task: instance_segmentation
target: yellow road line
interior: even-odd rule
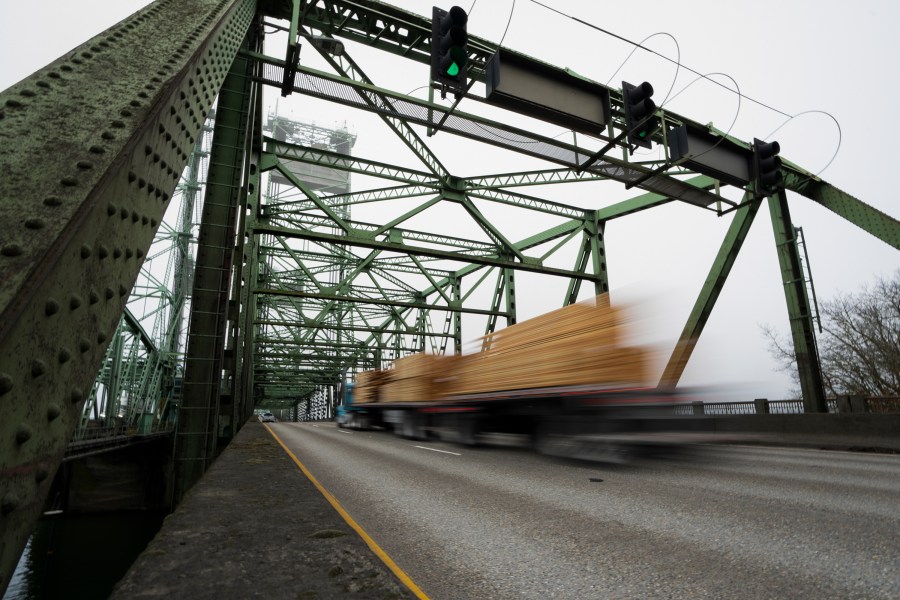
[[[337,500],[312,474],[266,423],[264,426],[305,475],[347,523],[363,540],[368,546],[400,580],[406,586],[421,600],[429,600],[429,598],[411,579],[365,531],[346,511]]]

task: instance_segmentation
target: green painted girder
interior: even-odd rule
[[[663,194],[649,192],[598,210],[597,217],[599,221],[606,221],[625,216],[664,204],[677,199]],[[714,188],[717,181],[705,175],[700,175],[684,182],[698,189],[707,190]]]
[[[222,396],[233,397],[233,390],[224,391],[219,373],[233,366],[224,364],[229,300],[236,239],[243,239],[237,231],[240,209],[246,200],[243,177],[249,152],[257,85],[251,75],[258,67],[248,59],[238,56],[231,63],[228,73],[219,90],[207,181],[198,236],[184,374],[174,449],[174,500],[176,505],[218,456],[220,439],[229,437],[223,433],[226,427],[234,434],[242,425],[228,407],[223,407]],[[261,42],[248,27],[241,36],[243,48],[251,48]]]
[[[487,189],[478,191],[467,191],[467,196],[471,198],[477,198],[508,205],[568,218],[576,218],[583,217],[585,210],[579,208],[526,195],[498,189]]]
[[[266,150],[265,157],[261,164],[261,170],[265,172],[276,165],[267,155],[271,154],[279,159],[332,168],[353,173],[364,174],[369,176],[421,186],[429,185],[435,191],[439,191],[442,186],[439,179],[433,174],[342,154],[324,149],[313,148],[265,138]]]
[[[259,231],[283,236],[341,245],[355,246],[443,259],[476,264],[502,267],[565,277],[577,277],[592,281],[598,280],[596,275],[581,273],[539,265],[535,259],[528,257],[529,262],[519,262],[504,258],[499,253],[487,254],[479,254],[472,252],[450,252],[427,247],[371,239],[367,237],[343,236],[323,232],[307,230],[290,230],[268,226],[260,226]]]
[[[394,118],[428,127],[433,126],[449,110],[445,106],[358,82],[300,65],[294,91],[378,114],[388,111]],[[579,167],[592,151],[532,132],[498,123],[457,109],[453,113],[453,119],[445,122],[443,131],[563,165],[574,169]],[[703,207],[716,203],[721,198],[666,174],[654,174],[650,167],[606,155],[585,170],[591,173],[630,185],[640,180],[638,187]],[[274,65],[278,60],[263,58],[268,65],[262,81],[270,85],[280,82],[283,67]],[[355,98],[373,93],[399,101],[394,104],[388,103],[389,109],[368,103],[362,103]],[[338,93],[352,89],[359,95]],[[399,114],[396,106],[404,107],[406,112]]]
[[[379,199],[391,199],[422,195],[430,188],[435,192],[441,190],[441,182],[429,173],[404,169],[376,161],[365,160],[324,150],[289,144],[267,138],[267,150],[280,158],[368,175],[407,183],[416,186],[413,193],[395,193],[404,188],[390,188],[395,192],[388,196],[379,193]],[[470,184],[471,179],[464,179],[464,186],[471,196],[566,217],[578,217],[583,213],[583,209],[534,197],[498,189],[498,185]],[[512,174],[505,178],[515,185],[528,185],[606,179],[589,172],[579,176],[567,168],[526,173]],[[319,199],[329,206],[335,205],[330,197]],[[263,170],[275,167],[271,160],[265,162]],[[282,214],[277,203],[271,214]],[[490,181],[499,182],[501,176],[491,176]],[[473,187],[479,192],[470,192]],[[571,173],[568,178],[563,173]]]
[[[550,169],[501,174],[479,176],[466,178],[467,190],[476,190],[566,183],[590,181],[605,181],[609,178],[588,171],[578,172],[568,168],[563,169]]]
[[[663,372],[658,385],[665,389],[672,389],[676,387],[688,362],[737,258],[761,204],[761,200],[753,200],[752,194],[745,194],[743,206],[736,211],[705,281],[681,334]]]
[[[863,202],[849,194],[814,176],[786,170],[785,181],[786,188],[816,202],[895,248],[900,250],[900,221]]]
[[[333,206],[344,206],[349,207],[369,203],[428,195],[434,193],[434,188],[430,186],[420,185],[405,185],[399,186],[368,190],[345,194],[339,194],[327,196],[321,196],[322,200]]]
[[[328,205],[319,199],[318,194],[303,182],[278,159],[270,155],[263,155],[260,160],[260,170],[264,172],[273,168],[290,181],[292,185],[305,194],[307,198],[333,222],[335,226],[349,233],[351,229],[350,225]]]
[[[811,306],[807,295],[806,282],[796,238],[796,230],[791,221],[786,192],[782,189],[768,198],[769,210],[774,233],[776,248],[787,307],[804,407],[804,412],[828,413],[823,380],[817,347]]]
[[[475,240],[425,232],[411,230],[394,227],[385,237],[390,240],[397,239],[432,244],[445,247],[458,248],[465,252],[473,252],[477,253],[494,252],[498,250],[496,244]],[[292,232],[307,231],[317,228],[334,229],[329,218],[316,215],[304,215],[302,219],[295,219],[287,220],[288,226],[272,226],[271,221],[280,221],[276,219],[265,219],[254,230],[263,234],[281,235],[285,237],[298,237],[289,234]],[[352,229],[358,235],[350,237],[374,238],[376,232],[381,226],[357,221],[348,221]]]
[[[338,290],[342,292],[352,293],[361,297],[368,297],[372,299],[388,296],[396,296],[407,299],[412,299],[415,295],[419,294],[418,290],[412,289],[391,289],[389,294],[382,286],[366,286],[355,282],[352,278],[347,278],[336,285],[332,286],[323,287],[322,292],[328,295],[335,295]],[[292,290],[287,286],[282,285],[277,287],[269,287],[261,286],[254,289],[254,293],[258,295],[265,295],[271,290],[275,290],[298,291],[299,290]],[[318,321],[312,321],[308,324],[312,325]],[[280,293],[275,293],[274,296],[280,296]],[[309,293],[313,293],[311,289]]]
[[[359,89],[359,97],[368,105],[376,109],[378,115],[383,121],[410,149],[417,158],[434,174],[444,180],[449,179],[449,173],[439,160],[420,137],[405,120],[401,118],[388,96],[374,89],[373,83],[346,52],[340,56],[335,56],[320,50],[320,54],[341,76],[367,86],[367,89]]]
[[[346,303],[361,303],[379,306],[409,309],[419,308],[428,310],[455,311],[470,314],[507,316],[507,312],[498,310],[488,310],[458,306],[452,306],[428,303],[421,301],[412,301],[408,302],[383,298],[357,297],[353,296],[330,294],[319,294],[315,293],[289,290],[261,289],[254,293],[323,300]]]
[[[410,333],[405,329],[400,329],[378,328],[369,326],[335,325],[321,323],[314,326],[324,330],[347,332],[379,333],[396,334],[405,334]],[[256,319],[253,324],[264,325],[269,325],[281,327],[307,327],[311,325],[303,320],[284,321],[264,320]],[[452,338],[454,334],[448,333],[435,333],[431,335],[438,337],[445,337]]]
[[[501,247],[500,253],[511,253],[523,263],[532,260],[516,248],[481,212],[468,198],[463,198],[460,203],[463,207],[475,221],[478,226]]]
[[[175,3],[155,3],[126,18],[0,94],[0,169],[4,194],[0,209],[3,237],[0,248],[0,439],[7,440],[0,452],[0,498],[4,507],[0,522],[0,590],[4,589],[41,511],[50,486],[123,311],[125,303],[215,97],[257,8],[253,0],[185,0]]]

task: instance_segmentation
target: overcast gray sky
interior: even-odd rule
[[[886,134],[900,86],[900,53],[895,30],[900,21],[900,4],[891,0],[861,0],[852,4],[830,0],[727,2],[712,0],[679,2],[647,1],[639,19],[630,19],[630,4],[579,0],[541,0],[555,9],[637,42],[664,31],[678,39],[681,63],[701,73],[726,73],[735,79],[744,95],[791,115],[813,110],[828,111],[840,122],[841,150],[822,178],[897,219],[900,213],[891,182],[896,169]],[[733,384],[744,397],[786,398],[790,382],[775,370],[758,326],[766,322],[787,333],[787,315],[768,211],[762,210],[683,378],[683,384]],[[657,331],[659,339],[673,343],[704,280],[731,218],[675,204],[610,223],[607,230],[608,265],[613,293],[644,297],[663,319]],[[640,50],[612,77],[633,47],[526,0],[516,0],[511,22],[512,0],[478,0],[471,11],[469,33],[498,42],[509,24],[504,45],[618,88],[622,81],[651,81],[661,104],[677,72],[674,64]],[[98,0],[90,2],[47,0],[40,3],[5,2],[0,9],[0,90],[12,84],[145,5],[143,0]],[[803,198],[791,195],[792,221],[804,230],[817,293],[820,299],[855,290],[900,268],[900,253],[832,213]],[[833,121],[820,113],[797,117],[770,138],[780,141],[783,156],[816,173],[824,167],[835,151],[839,137]],[[392,143],[390,132],[367,116],[344,108],[328,107],[296,95],[281,101],[280,111],[327,126],[342,122],[360,135],[355,152],[362,157],[378,159]],[[678,72],[667,108],[693,119],[728,130],[737,109],[737,96],[703,80],[678,93],[697,77],[683,69]],[[441,134],[429,141],[451,171],[462,176],[516,171],[537,166],[538,162],[473,149],[474,143]],[[377,84],[405,93],[427,83],[427,67],[410,63],[399,69],[386,69],[391,57],[350,45],[350,52]],[[745,99],[731,133],[743,139],[769,136],[787,117]],[[536,193],[547,199],[598,207],[634,195],[619,184],[596,191],[559,188]],[[519,288],[520,320],[560,305],[561,297],[545,298],[525,284]],[[655,35],[645,45],[673,59],[678,56],[674,42],[666,35]],[[429,16],[432,2],[395,0],[394,5]],[[480,104],[464,100],[460,109],[480,113]],[[300,60],[322,68],[305,48]],[[718,81],[732,88],[730,79],[716,75]],[[516,115],[503,119],[516,124]]]

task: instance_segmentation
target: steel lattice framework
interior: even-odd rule
[[[565,283],[560,303],[607,290],[604,231],[607,221],[676,201],[719,214],[733,213],[731,224],[660,384],[676,385],[758,211],[767,202],[774,229],[807,411],[825,409],[803,269],[784,189],[766,200],[748,187],[739,201],[718,193],[721,183],[666,159],[638,162],[608,153],[590,165],[585,162],[623,128],[621,92],[611,88],[612,120],[606,132],[567,142],[378,86],[349,55],[324,57],[330,72],[289,64],[263,53],[264,24],[286,19],[289,31],[341,38],[424,64],[429,62],[430,19],[370,0],[158,0],[0,94],[0,162],[4,174],[0,242],[0,544],[0,589],[6,586],[103,364],[119,369],[127,348],[116,332],[141,269],[212,107],[216,108],[204,202],[199,225],[175,448],[178,495],[190,487],[258,405],[292,411],[294,418],[327,417],[338,384],[353,370],[377,366],[411,351],[459,352],[465,316],[481,318],[487,331],[516,320],[516,274],[531,273]],[[262,87],[274,86],[376,115],[418,160],[414,167],[395,165],[384,157],[353,156],[350,145],[281,133],[263,121]],[[784,188],[818,203],[899,249],[899,222],[787,161]],[[463,177],[451,173],[421,135],[423,130],[462,138],[544,161],[541,169]],[[632,199],[590,210],[540,196],[541,186],[576,183],[640,189]],[[365,190],[311,184],[296,175],[304,169],[383,181]],[[545,227],[524,237],[490,216],[497,211],[540,216]],[[479,78],[497,45],[485,39],[471,38],[472,76]],[[466,221],[468,228],[426,227],[431,211]],[[690,122],[675,113],[660,115],[667,126]],[[149,356],[135,346],[135,365]],[[690,121],[720,139],[724,133]],[[665,145],[665,126],[655,142]]]

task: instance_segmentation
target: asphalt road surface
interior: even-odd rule
[[[384,432],[344,431],[329,423],[276,423],[271,428],[344,508],[431,599],[538,598],[900,598],[900,455],[887,455],[741,446],[719,447],[692,461],[661,461],[624,468],[550,458],[517,448],[470,448],[444,443],[406,440]]]

